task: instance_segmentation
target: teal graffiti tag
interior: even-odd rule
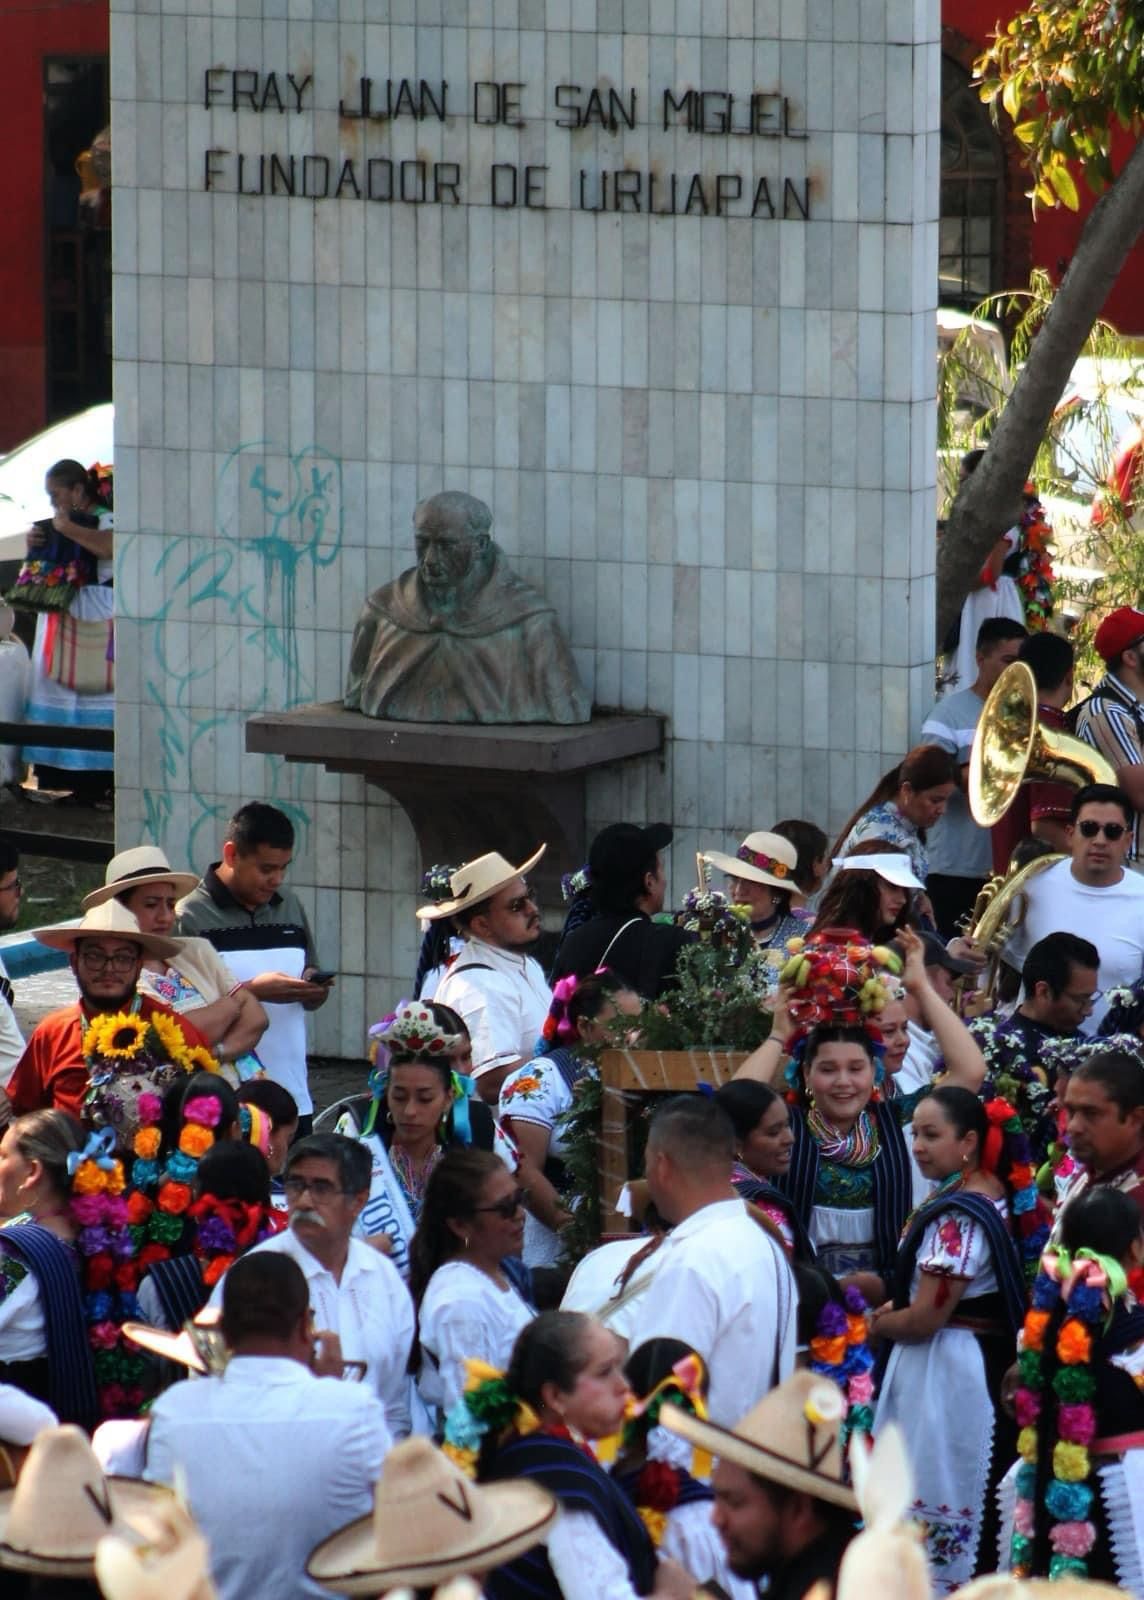
[[[130,537],[116,539],[121,619],[140,624],[139,646],[148,666],[139,687],[145,708],[158,725],[157,747],[147,750],[143,776],[143,825],[148,838],[166,845],[182,795],[190,799],[189,838],[169,841],[185,857],[197,862],[196,837],[206,827],[208,854],[229,808],[217,795],[215,746],[221,730],[228,740],[256,710],[288,709],[315,697],[315,684],[302,662],[297,629],[299,583],[308,582],[310,606],[316,606],[319,576],[339,559],[343,532],[342,469],[339,458],[315,444],[293,454],[264,440],[237,445],[219,469],[214,489],[214,538],[141,529],[139,538],[163,537],[162,550],[139,575],[140,592],[132,615],[128,556],[137,542]],[[267,756],[262,797],[280,806],[305,836],[311,819],[299,797],[300,773]],[[183,641],[184,623],[190,622],[190,639],[202,644],[202,628],[209,628],[214,648],[194,665],[195,651]],[[166,595],[161,605],[149,610],[144,603],[148,588]]]

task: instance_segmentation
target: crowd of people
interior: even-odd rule
[[[285,882],[295,842],[288,818],[261,801],[241,807],[201,880],[149,845],[121,851],[76,920],[35,931],[67,955],[79,998],[20,1038],[7,979],[0,991],[5,1130],[0,1145],[0,1464],[0,1559],[8,1592],[268,1596],[381,1593],[469,1574],[493,1600],[758,1594],[797,1600],[818,1580],[834,1585],[865,1508],[853,1452],[900,1438],[934,1589],[945,1594],[986,1573],[1107,1579],[1144,1596],[1144,1540],[1132,1531],[1144,1484],[1144,879],[1136,869],[1144,614],[1116,612],[1096,634],[1109,670],[1078,722],[1112,765],[1115,783],[1027,785],[1020,827],[979,828],[966,803],[967,762],[986,695],[1011,660],[1029,664],[1051,723],[1073,695],[1069,643],[993,615],[979,625],[974,682],[938,700],[921,737],[832,841],[814,822],[785,819],[703,857],[762,959],[767,1036],[719,1087],[650,1100],[623,1200],[630,1227],[571,1258],[584,1196],[576,1116],[609,1045],[637,1045],[649,1008],[667,1008],[702,934],[693,916],[666,913],[668,825],[604,827],[566,888],[566,921],[552,951],[528,879],[545,848],[516,863],[495,852],[426,875],[413,991],[373,1028],[359,1092],[314,1121],[304,1018],[332,992],[301,904]],[[972,908],[990,871],[1054,852],[1025,885],[997,961],[972,939]],[[11,926],[19,906],[19,860],[0,847],[0,916]]]

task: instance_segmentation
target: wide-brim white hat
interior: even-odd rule
[[[759,831],[747,835],[734,856],[715,851],[705,852],[703,858],[710,866],[731,876],[789,891],[796,890],[795,873],[797,866],[797,850],[790,841],[774,833]]]
[[[911,868],[908,857],[903,854],[890,851],[848,856],[832,860],[832,866],[839,871],[861,870],[874,872],[886,881],[898,887],[913,890],[922,890],[925,886],[917,877]]]
[[[530,858],[520,865],[513,866],[499,852],[491,852],[462,865],[451,877],[450,883],[453,899],[420,907],[416,913],[417,918],[431,921],[446,918],[489,899],[504,887],[531,870],[545,854],[548,845],[542,844]]]
[[[95,1576],[105,1600],[217,1600],[217,1592],[211,1580],[207,1541],[180,1500],[173,1494],[164,1502],[149,1508],[145,1516],[132,1514],[131,1538],[115,1532],[100,1539],[95,1552]]]
[[[106,1534],[125,1531],[130,1519],[171,1496],[167,1487],[137,1479],[105,1477],[86,1435],[76,1426],[66,1425],[42,1430],[33,1443],[14,1488],[0,1490],[0,1566],[40,1576],[58,1576],[79,1579],[93,1577],[96,1545]]]
[[[471,1482],[447,1456],[422,1437],[412,1437],[395,1446],[386,1458],[375,1490],[373,1511],[327,1538],[311,1553],[306,1570],[312,1579],[339,1594],[374,1596],[397,1585],[426,1588],[458,1575],[480,1573],[506,1562],[541,1543],[557,1514],[557,1501],[548,1491],[532,1480],[509,1480],[479,1485]]]
[[[92,909],[121,894],[146,885],[163,882],[173,883],[179,899],[188,894],[200,882],[197,874],[173,870],[163,850],[150,846],[139,846],[121,852],[112,858],[106,867],[104,885],[85,896],[80,903],[84,911]]]
[[[799,1371],[765,1396],[732,1430],[695,1416],[669,1403],[660,1410],[658,1422],[710,1454],[729,1461],[766,1480],[857,1511],[859,1505],[852,1489],[844,1480],[843,1458],[839,1440],[842,1415],[841,1393],[835,1384],[808,1371]]]
[[[79,940],[92,937],[117,937],[138,943],[147,954],[167,959],[175,955],[182,947],[182,941],[142,932],[136,919],[119,901],[112,897],[86,914],[78,923],[63,924],[32,930],[32,937],[49,947],[71,952]]]

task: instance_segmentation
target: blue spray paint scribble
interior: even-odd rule
[[[146,666],[141,685],[141,700],[159,717],[158,748],[149,748],[142,778],[144,835],[165,846],[179,795],[191,800],[189,838],[169,841],[182,857],[197,862],[196,840],[201,828],[208,827],[208,857],[229,807],[214,797],[215,762],[196,761],[196,749],[223,727],[242,726],[254,711],[287,709],[315,698],[315,685],[301,663],[296,626],[298,580],[308,572],[314,599],[320,570],[332,567],[340,554],[343,526],[341,461],[315,444],[291,455],[283,448],[261,441],[237,445],[218,472],[213,501],[215,539],[186,535],[164,538],[160,555],[140,577],[139,613],[119,613],[145,629],[140,645]],[[261,797],[279,805],[305,837],[311,819],[298,797],[299,771],[268,755]],[[215,648],[205,666],[171,659],[167,632],[175,613],[195,630],[208,629]],[[228,688],[244,683],[243,664],[260,679],[260,692],[239,706],[225,706]],[[196,684],[213,678],[209,696],[218,708],[208,714],[194,705]],[[142,609],[151,580],[168,597],[156,611]],[[117,539],[117,558],[122,568],[134,539]],[[257,557],[257,579],[249,577],[249,555]]]

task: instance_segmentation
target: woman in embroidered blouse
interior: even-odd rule
[[[96,1396],[74,1243],[79,1229],[70,1212],[71,1178],[67,1161],[84,1150],[84,1130],[75,1118],[59,1110],[40,1110],[16,1119],[7,1129],[0,1144],[0,1250],[0,1379],[52,1405],[60,1420],[91,1427],[96,1419]]]
[[[530,1410],[540,1426],[524,1431],[517,1423],[485,1434],[478,1459],[479,1481],[529,1477],[549,1488],[560,1499],[562,1514],[544,1544],[486,1575],[483,1588],[492,1600],[634,1600],[637,1595],[654,1595],[665,1600],[691,1600],[696,1580],[672,1559],[658,1560],[646,1528],[628,1499],[599,1464],[588,1441],[607,1438],[619,1432],[631,1393],[623,1372],[623,1342],[593,1319],[575,1312],[544,1312],[519,1335],[503,1380],[505,1394]]]
[[[1010,1230],[1010,1209],[1004,1184],[992,1169],[986,1113],[979,1099],[964,1088],[942,1087],[925,1094],[916,1107],[913,1123],[914,1153],[923,1175],[938,1185],[906,1225],[894,1277],[893,1298],[871,1313],[872,1338],[892,1343],[874,1419],[875,1435],[892,1420],[903,1429],[915,1474],[916,1512],[927,1528],[927,1548],[936,1589],[942,1594],[967,1581],[979,1566],[987,1572],[995,1568],[996,1528],[992,1514],[996,1484],[1012,1458],[1016,1436],[1007,1416],[994,1408],[1024,1311],[1025,1287],[1020,1258]]]
[[[178,953],[167,961],[149,955],[145,959],[138,990],[181,1014],[193,1013],[192,1021],[209,1043],[232,1085],[262,1070],[252,1054],[267,1025],[267,1014],[258,999],[234,977],[206,938],[183,938]],[[177,902],[199,883],[196,874],[174,871],[162,850],[146,845],[121,852],[108,863],[103,886],[84,897],[81,908],[86,912],[114,897],[132,913],[143,932],[170,938],[175,927]]]
[[[524,1194],[515,1177],[493,1153],[474,1149],[453,1149],[434,1168],[426,1188],[419,1224],[410,1248],[410,1289],[418,1309],[420,1350],[419,1390],[425,1405],[446,1414],[462,1395],[466,1379],[465,1359],[478,1359],[500,1369],[506,1365],[518,1334],[534,1315],[506,1274],[501,1262],[520,1255],[523,1238]]]
[[[912,1203],[911,1165],[902,1127],[909,1122],[922,1093],[875,1098],[877,1067],[875,1040],[864,1026],[828,1024],[811,1030],[794,1073],[799,1102],[791,1111],[795,1140],[789,1172],[775,1183],[790,1199],[824,1266],[843,1282],[854,1282],[871,1303],[881,1303],[895,1263],[900,1232]],[[945,1059],[947,1081],[976,1093],[985,1077],[985,1060],[965,1025],[941,999],[927,977],[922,940],[908,927],[896,936],[906,956],[903,981]],[[792,1031],[784,988],[779,988],[770,1038],[742,1065],[735,1077],[780,1082]]]
[[[832,853],[835,858],[844,858],[860,843],[873,838],[906,851],[916,875],[924,885],[928,872],[928,859],[925,848],[926,831],[940,819],[961,778],[955,759],[939,746],[921,745],[910,751],[900,764],[887,773],[839,833]]]
[[[370,1196],[359,1220],[365,1237],[388,1234],[390,1258],[404,1277],[408,1274],[411,1243],[431,1176],[447,1149],[470,1146],[496,1153],[509,1171],[517,1170],[516,1153],[487,1106],[473,1096],[466,1070],[471,1064],[471,1045],[467,1027],[456,1012],[437,1001],[406,1002],[369,1032],[377,1045],[376,1065],[370,1076],[371,1097],[364,1096],[341,1115],[335,1131],[367,1144],[373,1159]]]
[[[502,1123],[532,1168],[547,1180],[542,1193],[530,1193],[524,1239],[524,1262],[529,1267],[553,1265],[560,1255],[559,1231],[572,1219],[567,1204],[567,1179],[562,1159],[565,1147],[559,1120],[572,1107],[576,1085],[587,1072],[593,1072],[592,1053],[608,1043],[617,1017],[639,1015],[641,999],[618,976],[606,972],[579,979],[572,975],[557,981],[544,1031],[545,1052],[510,1074],[501,1087],[499,1109]]]

